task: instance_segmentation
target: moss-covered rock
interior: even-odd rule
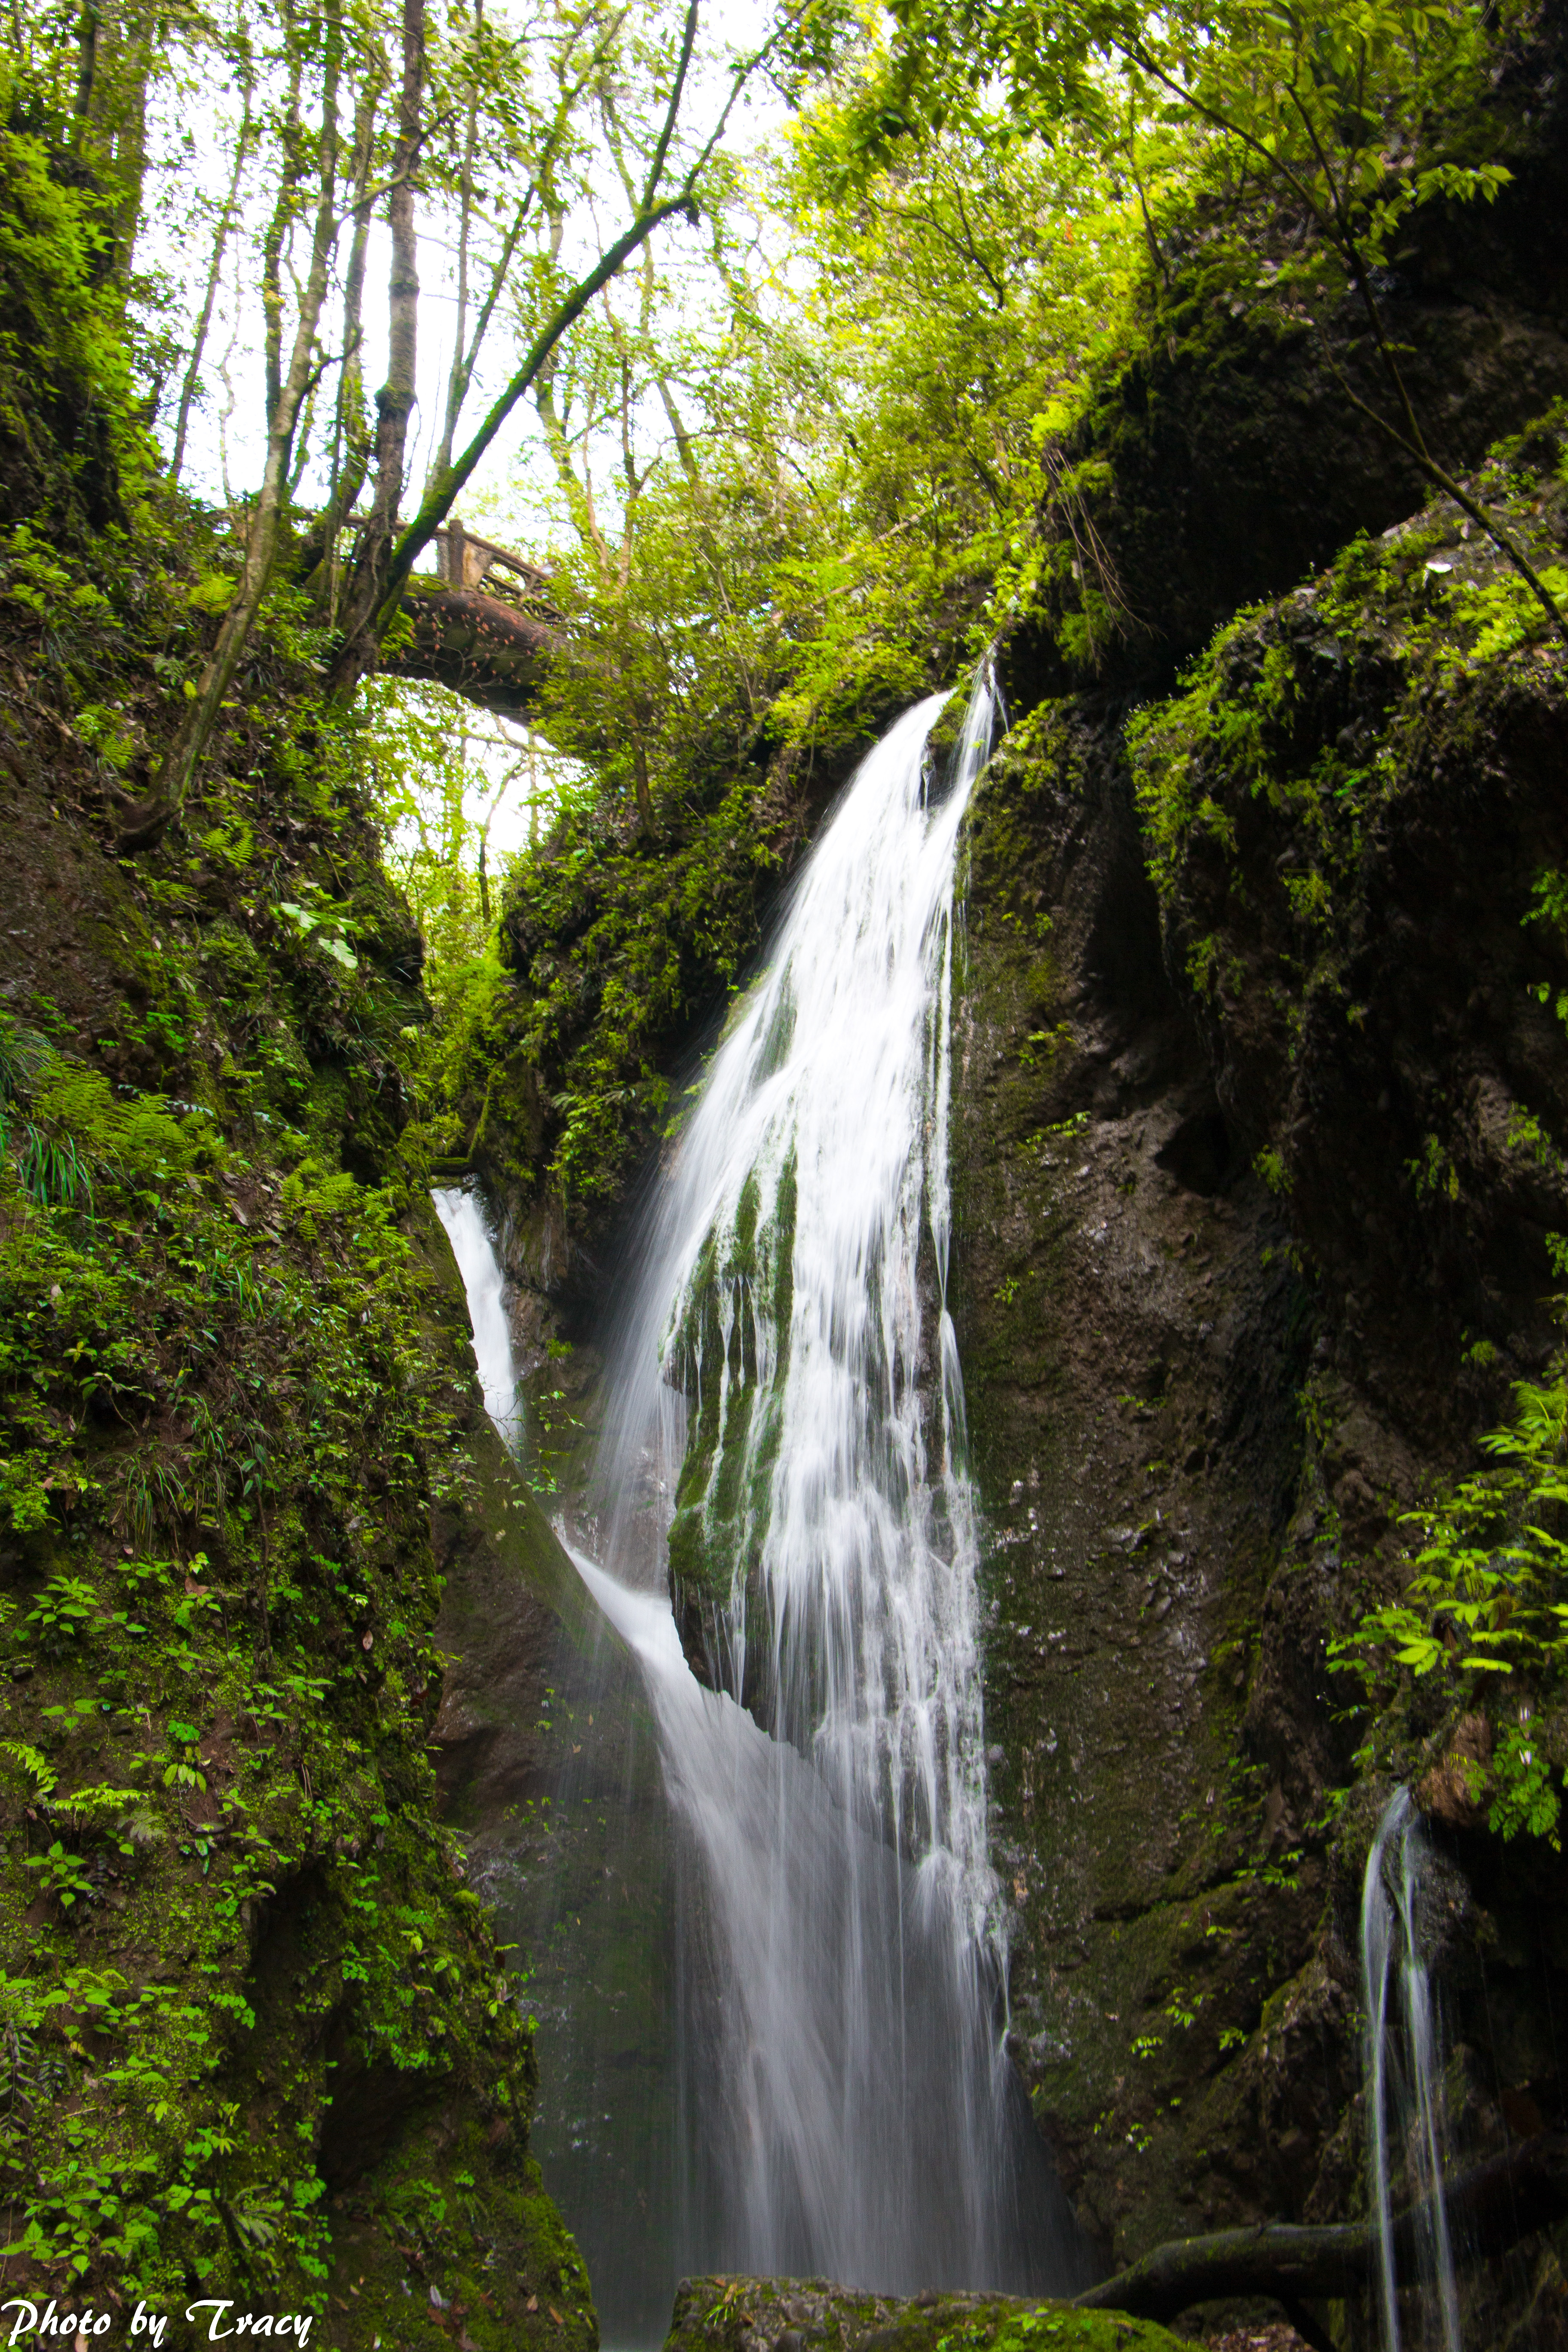
[[[1071,2347],[1073,2352],[1177,2352],[1182,2340],[1160,2326],[1120,2313],[1078,2311],[1067,2303],[931,2291],[903,2300],[846,2288],[828,2281],[720,2276],[683,2281],[677,2296],[664,2352],[795,2352],[808,2344],[830,2352],[1035,2352],[1035,2347]]]
[[[686,1651],[701,1679],[722,1682],[732,1647],[727,1637],[728,1622],[743,1614],[759,1622],[759,1573],[783,1430],[783,1393],[790,1356],[796,1181],[794,1153],[765,1181],[753,1170],[742,1189],[733,1217],[710,1237],[687,1286],[670,1346],[668,1371],[688,1400],[688,1436],[668,1543],[671,1586]],[[739,1696],[750,1706],[758,1696],[750,1686]]]
[[[125,476],[141,474],[148,454],[133,416],[130,359],[111,268],[115,205],[79,154],[59,144],[58,121],[38,121],[39,109],[11,84],[0,150],[0,215],[5,224],[0,308],[0,522],[38,531],[35,546],[43,558],[58,536],[78,544],[87,532],[124,525]]]
[[[1381,541],[1357,542],[1325,576],[1278,605],[1242,616],[1223,631],[1173,699],[1143,714],[1132,730],[1141,803],[1163,899],[1168,954],[1184,970],[1228,1117],[1328,1282],[1363,1301],[1363,1355],[1398,1350],[1407,1381],[1428,1374],[1419,1410],[1428,1428],[1466,1427],[1504,1401],[1507,1379],[1538,1371],[1554,1340],[1547,1234],[1568,1220],[1560,1140],[1568,1131],[1568,1087],[1554,1001],[1568,981],[1568,933],[1542,889],[1568,859],[1562,799],[1553,787],[1564,743],[1564,651],[1522,579],[1457,508],[1442,500]],[[1560,556],[1568,510],[1558,425],[1552,418],[1483,478],[1483,488],[1549,575],[1568,593]]]
[[[1067,438],[1043,518],[1040,597],[1009,646],[1004,670],[1015,707],[1092,685],[1121,693],[1165,692],[1172,677],[1241,605],[1283,593],[1330,562],[1357,532],[1378,532],[1411,514],[1429,489],[1428,478],[1376,419],[1398,416],[1398,402],[1368,334],[1362,297],[1289,203],[1253,188],[1173,226],[1138,292],[1129,331],[1093,363],[1081,415]],[[1568,381],[1568,309],[1562,11],[1542,10],[1499,60],[1487,104],[1457,121],[1428,120],[1418,132],[1433,157],[1505,163],[1513,176],[1496,205],[1432,202],[1405,221],[1397,266],[1378,273],[1377,302],[1426,444],[1455,471],[1478,466],[1493,440],[1525,425]]]
[[[1478,2156],[1501,2144],[1509,2113],[1555,2114],[1530,2087],[1559,1967],[1537,1881],[1559,1868],[1545,1846],[1508,1859],[1449,1756],[1456,1726],[1421,1693],[1358,1754],[1368,1723],[1328,1671],[1327,1641],[1409,1572],[1399,1513],[1440,1485],[1502,1406],[1507,1379],[1537,1374],[1559,1342],[1546,1234],[1567,1222],[1562,932],[1563,656],[1517,576],[1440,502],[1293,594],[1229,623],[1173,697],[1134,720],[1085,700],[1041,705],[993,764],[973,805],[955,1119],[955,1305],[986,1528],[995,1856],[1013,1884],[1015,2053],[1081,2216],[1110,2254],[1245,2217],[1344,2218],[1362,2204],[1356,1908],[1380,1807],[1407,1774],[1447,1825],[1458,1919],[1442,1966],[1456,2033],[1455,2144]],[[1555,582],[1563,528],[1558,427],[1552,417],[1504,452],[1482,487]],[[1479,2335],[1499,2334],[1521,2284],[1494,2270],[1468,2284]],[[1482,1942],[1508,2023],[1483,2013],[1472,1937]]]

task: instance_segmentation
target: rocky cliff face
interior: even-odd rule
[[[1084,2219],[1107,2254],[1230,2218],[1237,2206],[1211,2169],[1192,2165],[1192,2053],[1257,2026],[1260,1990],[1229,1966],[1239,1916],[1258,1900],[1288,1948],[1308,1938],[1321,1889],[1282,1802],[1245,1769],[1238,1742],[1268,1584],[1294,1492],[1300,1447],[1293,1394],[1306,1366],[1305,1304],[1277,1207],[1226,1129],[1195,1030],[1160,962],[1157,908],[1138,854],[1130,787],[1113,730],[1060,713],[1030,749],[1008,748],[984,784],[973,818],[965,985],[955,1046],[954,1304],[987,1536],[988,1706],[995,1856],[1015,1902],[1014,2049]],[[1268,1888],[1237,1883],[1242,1868],[1268,1871]]]
[[[1531,918],[1540,877],[1563,865],[1568,661],[1458,509],[1438,505],[1226,629],[1176,696],[1134,721],[1102,699],[1042,705],[1013,734],[973,807],[955,1147],[959,1326],[987,1528],[994,1840],[1015,1898],[1014,2051],[1086,2224],[1108,2254],[1251,2216],[1331,2217],[1356,2208],[1361,2160],[1354,1927],[1361,1871],[1392,1757],[1366,1753],[1355,1687],[1329,1675],[1326,1643],[1402,1574],[1400,1512],[1441,1482],[1557,1342],[1548,1235],[1567,1220],[1562,932]],[[1458,2042],[1459,2137],[1479,2151],[1562,2104],[1543,2047],[1560,1963],[1531,1914],[1559,1869],[1548,1848],[1504,1856],[1472,1805],[1457,1844],[1447,1987]],[[1564,539],[1559,441],[1547,427],[1487,480],[1545,564]],[[1527,2303],[1519,2270],[1473,2292]],[[1440,1753],[1452,1724],[1415,1722]]]

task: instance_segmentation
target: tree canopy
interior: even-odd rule
[[[1089,662],[1126,623],[1128,593],[1097,519],[1105,467],[1085,420],[1129,358],[1177,331],[1181,278],[1199,251],[1233,253],[1236,278],[1321,345],[1340,396],[1494,535],[1558,629],[1563,618],[1519,546],[1447,469],[1411,394],[1386,293],[1420,213],[1492,200],[1509,173],[1485,136],[1485,100],[1529,25],[1522,7],[1426,9],[1411,0],[1247,0],[1152,10],[1125,0],[760,1],[744,26],[696,0],[218,0],[206,8],[124,0],[12,16],[6,167],[37,227],[13,274],[36,292],[16,347],[103,390],[101,443],[129,499],[190,480],[222,505],[231,558],[202,590],[211,634],[169,740],[124,824],[127,844],[157,836],[183,801],[257,626],[275,609],[311,635],[325,717],[374,778],[413,865],[462,867],[463,886],[430,881],[430,905],[489,907],[500,863],[479,804],[527,756],[533,842],[520,854],[547,897],[603,856],[743,831],[752,894],[801,823],[784,781],[856,740],[880,712],[955,674],[1013,622],[1046,608],[1067,656]],[[395,677],[424,674],[527,723],[510,739]],[[1323,323],[1342,303],[1358,304],[1373,373],[1350,375]],[[540,567],[468,582],[464,526]],[[755,930],[737,911],[713,922],[713,980],[731,977]],[[693,904],[717,873],[694,848]]]

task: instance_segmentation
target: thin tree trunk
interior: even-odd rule
[[[122,836],[128,846],[156,837],[183,803],[248,639],[273,571],[295,427],[312,377],[311,358],[336,238],[337,100],[342,46],[341,19],[335,12],[327,17],[322,67],[319,190],[309,273],[301,298],[289,365],[268,413],[267,451],[262,482],[249,530],[244,570],[196,690],[147,802],[129,814]]]
[[[342,352],[334,424],[332,477],[326,503],[301,551],[300,576],[311,583],[312,600],[319,616],[330,619],[335,612],[339,580],[336,543],[369,471],[372,440],[363,406],[363,302],[372,207],[368,200],[375,119],[384,81],[384,61],[377,56],[367,70],[356,106],[352,210],[354,223],[345,275],[342,319]]]
[[[377,395],[376,482],[371,512],[362,531],[344,599],[343,629],[347,646],[360,647],[381,597],[381,584],[388,573],[403,493],[408,423],[415,401],[418,292],[414,168],[422,136],[425,64],[425,0],[402,0],[402,71],[393,182],[387,204],[392,248],[389,281],[389,343],[387,380]],[[363,645],[361,675],[374,658],[374,645]]]
[[[281,281],[282,255],[292,216],[301,173],[300,109],[302,61],[292,36],[291,12],[284,0],[289,36],[289,81],[280,139],[281,163],[277,199],[263,238],[260,293],[263,310],[265,412],[269,429],[281,396],[283,298]]]
[[[658,205],[622,234],[596,266],[557,308],[463,452],[429,483],[418,510],[391,550],[379,604],[345,642],[332,668],[331,688],[339,695],[352,692],[371,667],[379,644],[393,622],[415,561],[434,537],[512,411],[531,388],[549,356],[599,289],[663,221],[687,210],[691,198],[685,194]]]
[[[474,165],[477,148],[479,108],[477,88],[471,92],[465,133],[460,181],[456,317],[452,362],[448,373],[446,405],[440,440],[431,469],[433,474],[450,462],[451,449],[467,384],[466,349],[470,237],[472,227]],[[473,0],[476,36],[483,25],[483,0]]]
[[[562,355],[557,345],[540,370],[532,390],[535,408],[544,430],[557,480],[578,535],[593,560],[604,584],[608,585],[611,575],[610,555],[597,523],[584,441],[584,478],[579,480],[573,463],[565,419],[555,399]],[[558,210],[550,213],[550,262],[554,267],[564,237],[565,215]]]
[[[218,292],[226,242],[235,216],[250,134],[251,77],[247,59],[246,64],[242,116],[229,185],[217,226],[201,311],[195,331],[191,356],[182,386],[170,471],[170,483],[177,483],[182,470],[189,417],[198,384],[200,369]]]
[[[713,133],[677,194],[659,202],[658,194],[682,102],[697,31],[700,0],[689,0],[679,60],[641,197],[632,222],[554,310],[459,457],[437,471],[426,486],[418,511],[383,560],[365,566],[364,585],[376,591],[375,604],[365,603],[365,617],[344,630],[344,642],[331,673],[331,688],[337,694],[351,693],[373,664],[380,643],[393,622],[415,561],[439,528],[509,416],[534,385],[563,337],[596,296],[666,219],[694,210],[694,184],[718,142],[743,82],[773,46],[772,42],[733,77],[731,98]]]
[[[634,218],[558,305],[462,452],[428,481],[418,511],[395,541],[379,589],[379,599],[366,622],[346,635],[330,677],[329,690],[339,697],[352,693],[373,664],[377,649],[396,615],[414,562],[439,529],[509,417],[539,380],[559,342],[599,292],[664,222],[678,215],[696,215],[696,189],[745,84],[797,21],[809,0],[792,7],[763,45],[733,70],[729,97],[707,142],[673,195],[661,199],[658,195],[682,102],[697,31],[700,0],[689,0],[680,55],[663,121]]]
[[[142,215],[146,160],[146,121],[153,30],[151,6],[145,5],[127,11],[121,41],[106,55],[100,27],[95,42],[95,69],[91,97],[92,121],[97,125],[99,154],[109,152],[108,173],[118,192],[113,209],[114,272],[121,286],[128,282]],[[110,96],[108,108],[100,104],[106,84]]]
[[[453,442],[481,347],[510,271],[511,260],[537,192],[531,181],[520,203],[490,274],[490,282],[466,347],[463,341],[463,303],[459,302],[458,341],[449,377],[441,439],[426,478],[428,482],[451,463]]]
[[[78,76],[73,111],[75,118],[72,137],[73,152],[79,152],[83,136],[91,118],[95,84],[100,14],[100,0],[84,0],[79,20]]]
[[[426,478],[426,487],[450,464],[457,429],[495,308],[507,283],[513,254],[541,185],[548,184],[576,100],[610,54],[618,17],[574,78],[567,71],[569,54],[558,63],[559,90],[553,119],[536,153],[534,166],[491,270],[488,290],[479,305],[471,337],[465,341],[469,238],[474,116],[470,114],[470,144],[465,159],[463,187],[463,232],[459,243],[459,279],[457,333],[441,436]],[[558,215],[552,225],[551,259],[558,258],[562,224]],[[476,26],[482,24],[482,0],[475,0]]]

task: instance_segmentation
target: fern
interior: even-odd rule
[[[33,1779],[36,1793],[39,1799],[48,1798],[58,1784],[58,1774],[37,1749],[24,1742],[12,1740],[0,1741],[0,1749]]]

